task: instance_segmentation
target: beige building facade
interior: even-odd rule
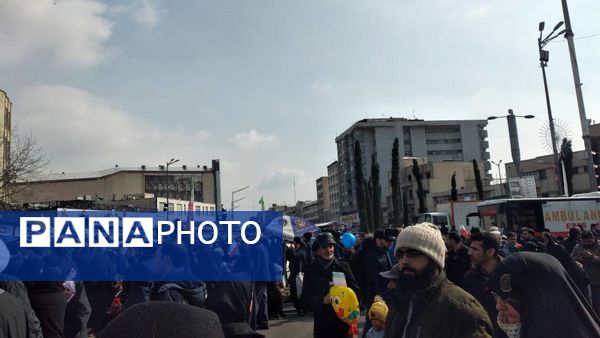
[[[428,211],[432,212],[436,211],[437,205],[441,203],[445,203],[451,200],[451,180],[454,173],[456,173],[456,185],[458,200],[461,201],[478,200],[475,175],[472,161],[449,161],[429,162],[425,159],[417,159],[421,174],[426,206]],[[418,214],[419,206],[417,191],[418,191],[418,185],[413,173],[413,158],[403,158],[400,163],[401,177],[401,189],[403,197],[407,199],[409,219],[411,219]],[[495,188],[490,186],[490,182],[485,173],[485,165],[482,160],[477,162],[480,172],[485,196],[487,197],[495,193]],[[386,193],[387,199],[391,204],[391,187]],[[391,181],[391,172],[389,175]]]
[[[329,181],[327,176],[323,176],[316,180],[317,199],[318,207],[318,222],[325,222],[329,220],[330,204]]]
[[[194,194],[194,201],[219,206],[220,187],[218,183],[219,171],[215,169],[213,164],[213,168],[189,168],[185,167],[169,168],[168,174],[164,166],[156,167],[116,168],[90,173],[67,173],[55,174],[40,180],[14,185],[11,202],[18,206],[33,204],[41,205],[58,201],[70,201],[74,200],[95,201],[99,204],[108,204],[108,202],[127,201],[132,204],[135,200],[156,199],[158,204],[163,199],[169,198],[170,210],[178,210],[171,200],[189,201],[193,186]]]

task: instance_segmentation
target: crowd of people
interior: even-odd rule
[[[287,255],[292,271],[290,280],[293,298],[297,296],[294,278],[304,272],[302,292],[294,301],[298,314],[313,311],[315,337],[350,337],[348,325],[339,320],[330,305],[329,289],[334,272],[344,273],[348,286],[355,291],[367,316],[361,337],[584,337],[600,337],[600,247],[598,243],[599,232],[594,229],[571,228],[567,239],[556,238],[549,231],[538,234],[529,228],[503,234],[496,226],[484,231],[474,228],[467,234],[441,229],[428,222],[400,229],[397,237],[390,236],[388,231],[381,230],[362,236],[353,248],[345,248],[338,242],[339,234],[320,234],[315,240],[296,238]]]
[[[377,338],[386,337],[600,337],[600,246],[596,229],[570,228],[568,239],[557,238],[548,232],[538,233],[528,228],[504,234],[495,226],[483,232],[474,227],[470,234],[441,229],[428,222],[399,229],[379,229],[370,234],[356,234],[356,242],[349,246],[341,240],[342,233],[334,231],[294,238],[281,248],[281,263],[269,268],[282,280],[256,281],[252,277],[269,251],[259,246],[240,246],[234,256],[224,248],[200,247],[195,251],[168,242],[150,255],[118,256],[105,249],[90,257],[73,250],[58,258],[44,250],[28,250],[24,256],[15,242],[0,243],[0,337],[52,338],[57,337],[263,337],[261,330],[269,329],[269,320],[284,318],[283,301],[288,297],[299,315],[314,317],[314,336],[318,338],[355,337]],[[340,319],[333,306],[330,289],[339,275],[357,296],[366,320],[361,332],[353,332],[348,324]],[[157,274],[176,275],[175,281],[81,281],[68,277],[86,269],[105,269],[105,275],[118,275],[129,266],[158,269]],[[233,280],[225,282],[198,281],[193,274],[200,269],[228,270]],[[24,275],[24,271],[39,271],[40,275],[22,282],[13,276]],[[64,276],[64,280],[54,281],[49,276]]]

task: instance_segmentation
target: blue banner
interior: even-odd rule
[[[16,279],[27,281],[61,281],[72,280],[95,281],[230,281],[234,280],[281,281],[284,261],[284,248],[280,213],[260,211],[228,212],[163,212],[157,213],[102,211],[51,211],[13,212],[0,212],[0,236],[10,253],[10,259],[0,277],[5,280]]]

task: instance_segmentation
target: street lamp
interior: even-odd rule
[[[235,208],[235,203],[244,199],[244,197],[241,198],[237,200],[235,200],[235,194],[249,188],[251,186],[246,186],[242,188],[237,190],[232,191],[231,206],[231,211],[233,212]]]
[[[169,204],[170,190],[169,185],[170,187],[169,180],[169,176],[168,172],[169,170],[169,166],[175,163],[179,162],[179,159],[172,159],[166,163],[166,168],[167,188],[166,207],[166,213],[167,211],[166,217],[167,215],[167,220],[169,220]]]
[[[595,174],[589,129],[588,121],[586,115],[583,98],[582,89],[581,90],[582,84],[580,78],[573,38],[574,34],[572,30],[569,12],[568,9],[567,0],[561,0],[565,25],[565,37],[567,40],[575,88],[580,120],[582,131],[582,136],[584,143],[587,159],[588,176],[590,191],[597,191],[598,189]]]
[[[558,166],[558,158],[557,141],[551,107],[545,69],[549,60],[549,51],[544,50],[543,47],[547,45],[551,41],[566,32],[566,28],[555,34],[554,33],[564,24],[561,20],[546,37],[542,39],[542,34],[545,25],[544,21],[539,23],[539,29],[540,35],[538,39],[538,45],[540,65],[542,70],[544,87],[549,123],[552,145],[554,165],[555,174],[559,181],[557,182],[559,193],[559,195],[562,195],[562,186],[560,183],[560,176]]]
[[[490,120],[494,120],[498,118],[506,118],[508,125],[510,142],[512,158],[515,165],[517,171],[518,177],[521,177],[520,160],[520,151],[519,144],[517,127],[516,122],[516,117],[521,117],[527,119],[531,119],[535,117],[534,115],[524,115],[522,116],[514,114],[512,109],[508,109],[508,115],[500,116],[490,116],[486,119]]]
[[[495,161],[490,160],[491,163],[497,166],[498,172],[498,177],[501,189],[501,195],[505,195],[504,194],[503,184],[501,176],[501,171],[500,166],[502,162],[502,160],[500,160],[496,163]]]

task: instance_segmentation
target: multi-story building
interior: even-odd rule
[[[106,201],[132,201],[151,198],[157,199],[156,203],[165,203],[169,199],[169,210],[182,211],[177,209],[174,201],[180,200],[185,201],[190,199],[192,188],[194,192],[194,201],[213,205],[220,210],[220,206],[219,161],[213,160],[211,169],[206,166],[191,168],[186,166],[178,167],[170,167],[167,172],[165,166],[149,167],[121,168],[117,166],[111,169],[88,173],[66,173],[54,174],[40,180],[14,184],[12,188],[11,202],[19,205],[30,204],[44,205],[59,201],[86,200],[96,201],[100,204],[106,204]]]
[[[317,198],[318,206],[318,222],[327,222],[329,217],[330,203],[329,184],[327,175],[316,179]]]
[[[474,169],[472,161],[449,161],[429,162],[424,159],[417,159],[422,179],[426,208],[430,212],[436,212],[438,203],[445,203],[451,201],[451,181],[453,174],[455,176],[457,195],[457,200],[461,201],[478,200],[479,198],[476,185],[476,181]],[[402,196],[407,200],[409,220],[412,220],[418,213],[419,205],[417,191],[418,191],[417,182],[414,176],[413,167],[413,159],[406,158],[401,161],[401,173],[402,182],[401,186]],[[485,165],[483,161],[478,161],[478,168],[481,174],[482,183],[484,191],[484,198],[496,195],[495,187],[491,186],[489,178],[483,176],[483,169]],[[388,203],[391,203],[391,187],[387,194]]]
[[[327,166],[328,178],[328,183],[329,199],[330,203],[329,214],[329,220],[338,220],[341,215],[340,208],[340,200],[339,177],[338,172],[339,168],[338,161],[334,161],[334,162]]]
[[[459,120],[437,121],[412,120],[401,118],[382,118],[378,119],[364,119],[354,124],[336,138],[339,168],[340,210],[342,215],[357,213],[354,150],[355,142],[359,141],[363,166],[362,170],[364,178],[368,180],[371,174],[371,162],[372,154],[376,153],[380,171],[379,180],[382,193],[382,210],[386,224],[391,207],[385,197],[384,192],[391,191],[390,186],[391,159],[393,145],[395,138],[399,138],[399,156],[425,158],[430,162],[447,160],[464,161],[476,160],[484,163],[482,172],[482,176],[486,176],[491,167],[487,161],[489,157],[486,126],[487,120]]]
[[[7,188],[4,180],[6,172],[9,166],[10,156],[11,130],[11,113],[12,103],[4,90],[0,90],[0,155],[0,170],[2,182],[0,187]],[[5,191],[0,191],[0,198],[2,202],[6,202],[5,197],[6,196]]]
[[[559,185],[562,183],[558,176],[562,174],[560,170],[555,170],[555,165],[553,161],[553,155],[546,155],[520,161],[521,172],[523,176],[531,176],[535,177],[537,197],[552,197],[559,196]],[[575,151],[573,154],[573,176],[572,180],[573,188],[573,193],[582,193],[589,192],[589,183],[587,161],[585,151]],[[505,165],[506,174],[508,179],[519,177],[514,163],[510,162]]]
[[[319,211],[318,200],[312,201],[298,201],[296,205],[296,216],[300,217],[306,220],[315,224],[319,222]]]

